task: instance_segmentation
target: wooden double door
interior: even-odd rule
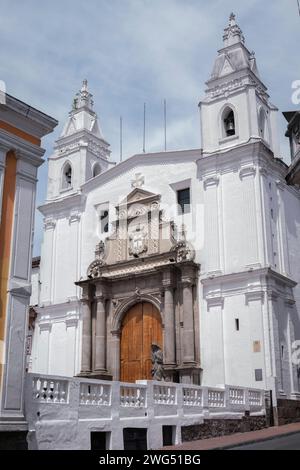
[[[156,307],[150,303],[146,302],[142,302],[132,306],[123,319],[121,333],[120,358],[120,380],[126,382],[134,382],[137,380],[152,380],[151,371],[152,367],[151,356],[151,344],[156,343],[162,349],[163,345],[162,324],[160,314]]]

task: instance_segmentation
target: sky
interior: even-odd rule
[[[286,123],[280,112],[298,108],[292,101],[292,82],[300,79],[299,45],[300,41],[300,18],[296,0],[209,0],[25,0],[0,0],[1,11],[0,20],[0,79],[5,82],[7,92],[57,119],[60,123],[52,134],[43,139],[43,146],[46,150],[45,159],[51,154],[54,142],[59,136],[71,108],[73,97],[80,87],[83,79],[87,78],[105,138],[111,144],[112,160],[119,161],[119,119],[123,117],[123,159],[143,150],[143,102],[147,108],[146,152],[162,150],[164,145],[163,120],[163,100],[167,99],[167,133],[169,150],[201,147],[199,124],[198,102],[204,95],[205,81],[209,78],[217,52],[222,46],[222,34],[232,10],[237,16],[237,21],[245,36],[247,49],[255,51],[261,78],[268,88],[272,103],[280,109],[278,119],[282,156],[288,164],[289,158],[287,140],[284,136]],[[46,198],[47,175],[47,162],[38,171],[37,205],[42,204]],[[37,212],[35,232],[34,256],[39,255],[42,236],[42,216]]]

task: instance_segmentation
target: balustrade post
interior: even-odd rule
[[[249,394],[249,389],[244,388],[246,389],[244,389],[245,397],[245,411],[250,411],[250,407]]]

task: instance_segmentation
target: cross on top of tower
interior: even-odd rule
[[[233,13],[231,13],[229,19],[229,26],[224,29],[224,33],[223,37],[224,45],[225,47],[229,46],[233,44],[241,43],[244,44],[245,40],[244,36],[240,27],[237,25],[236,20],[236,15]]]

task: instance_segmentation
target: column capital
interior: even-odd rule
[[[54,230],[56,226],[56,220],[54,218],[50,217],[46,217],[44,220],[44,230]]]
[[[111,330],[111,335],[115,338],[120,339],[121,335],[121,330],[119,329],[115,330]]]
[[[190,287],[192,288],[195,284],[195,279],[193,278],[185,277],[181,279],[181,285],[184,289],[186,287]]]

